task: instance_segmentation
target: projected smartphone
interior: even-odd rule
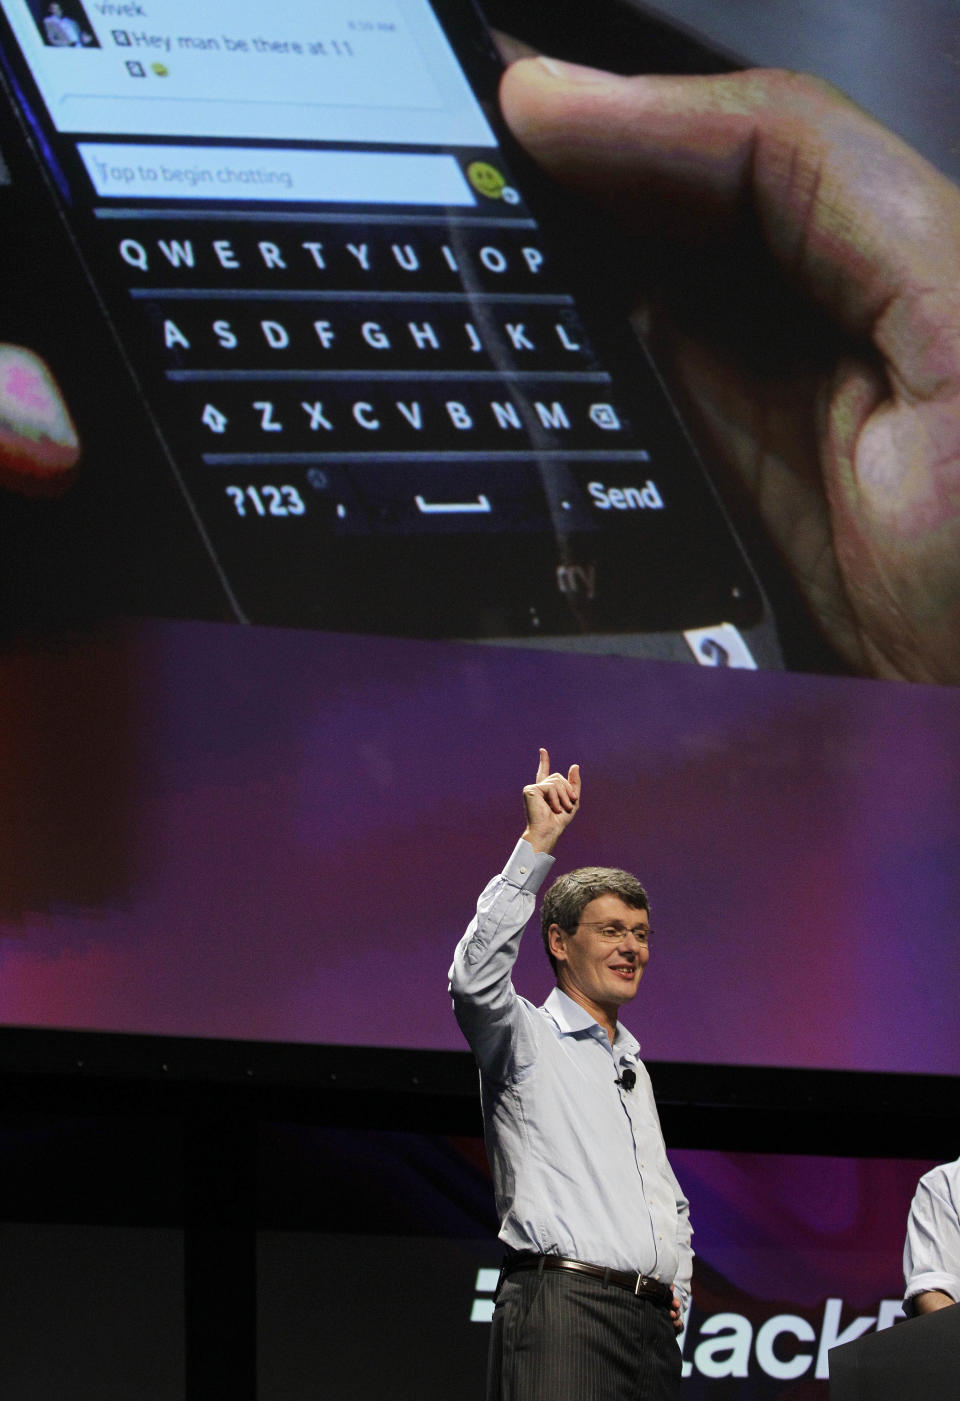
[[[593,275],[604,251],[572,257],[563,237],[564,205],[547,197],[500,127],[496,101],[499,68],[489,39],[468,0],[211,0],[199,7],[185,0],[0,0],[8,162],[20,173],[6,192],[15,214],[27,182],[45,229],[39,242],[26,230],[21,254],[35,285],[37,323],[65,313],[85,357],[72,300],[88,296],[122,360],[102,412],[129,398],[141,408],[107,456],[123,456],[125,477],[167,472],[183,505],[182,528],[199,541],[228,612],[247,622],[398,635],[469,638],[691,658],[713,665],[777,664],[777,644],[760,585],[654,371],[625,328],[611,329]],[[49,312],[41,303],[52,261],[69,290]],[[148,534],[155,523],[138,517],[134,491],[128,530]],[[176,574],[179,546],[173,538],[160,551]]]

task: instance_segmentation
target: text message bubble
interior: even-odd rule
[[[412,144],[493,145],[493,137],[426,0],[279,0],[266,7],[251,0],[209,0],[200,8],[191,0],[89,0],[86,8],[96,43],[85,47],[54,48],[46,44],[23,0],[2,0],[58,130],[115,135],[338,141],[399,141]]]

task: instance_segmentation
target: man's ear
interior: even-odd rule
[[[551,953],[558,961],[566,961],[565,933],[558,924],[554,923],[549,926],[547,933],[548,945]]]

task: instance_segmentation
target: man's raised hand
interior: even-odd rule
[[[524,787],[523,794],[527,823],[523,836],[536,851],[550,852],[565,829],[573,819],[579,807],[581,784],[579,765],[573,764],[565,778],[560,772],[550,773],[549,752],[541,748],[536,782]]]

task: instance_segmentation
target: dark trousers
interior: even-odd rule
[[[611,1284],[563,1271],[540,1272],[535,1269],[516,1272],[501,1282],[492,1323],[486,1401],[677,1401],[681,1375],[681,1357],[668,1309]]]

